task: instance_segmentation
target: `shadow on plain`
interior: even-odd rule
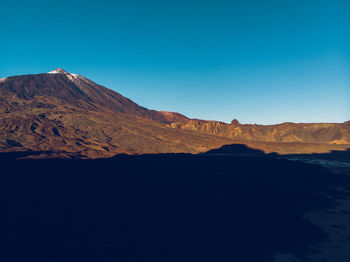
[[[0,155],[2,190],[7,209],[6,224],[8,261],[202,261],[269,261],[273,255],[282,252],[292,252],[300,257],[314,251],[309,247],[327,239],[327,234],[302,216],[308,211],[332,208],[335,204],[329,196],[342,198],[344,192],[337,190],[338,186],[350,185],[350,177],[332,174],[324,167],[276,158],[276,154],[268,155],[242,145],[229,145],[217,150],[198,155],[184,154],[164,154],[131,156],[119,155],[108,159],[82,160],[63,159],[15,160],[18,156],[14,153]],[[27,153],[18,153],[23,157]]]

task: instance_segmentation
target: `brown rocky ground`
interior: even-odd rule
[[[54,152],[53,157],[58,155],[63,157],[76,156],[93,158],[100,157],[108,157],[120,153],[134,154],[153,153],[175,153],[179,152],[192,153],[204,152],[214,147],[219,147],[232,141],[226,138],[200,134],[190,131],[167,128],[164,124],[137,116],[125,114],[119,114],[84,111],[62,110],[56,109],[54,110],[37,110],[37,112],[19,112],[0,115],[0,131],[2,135],[0,139],[0,150],[4,152],[33,150]]]

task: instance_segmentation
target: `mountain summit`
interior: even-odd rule
[[[57,68],[47,73],[51,74],[55,74],[59,73],[64,74],[68,74],[68,72],[67,72],[61,68]]]
[[[24,99],[26,103],[36,104],[45,97],[45,101],[54,107],[58,103],[82,109],[102,112],[109,111],[134,115],[144,117],[168,124],[172,122],[163,113],[145,108],[140,106],[129,99],[114,91],[98,84],[83,76],[67,72],[60,67],[46,74],[26,75],[9,77],[2,81],[0,91],[5,99],[3,103],[12,99]],[[17,110],[15,107],[11,106],[6,110]]]

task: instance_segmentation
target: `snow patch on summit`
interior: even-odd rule
[[[50,74],[64,74],[69,80],[73,80],[80,77],[79,76],[79,75],[73,73],[69,73],[64,70],[60,68],[56,68],[58,69],[53,70],[47,73]]]
[[[56,70],[53,70],[47,73],[50,74],[54,74],[63,73],[58,69],[54,69]]]

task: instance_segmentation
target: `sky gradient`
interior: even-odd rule
[[[157,1],[153,0],[97,1],[24,1],[2,0],[1,4],[0,77],[15,75],[47,72],[60,66],[67,71],[83,75],[100,84],[112,89],[150,109],[176,111],[189,117],[229,122],[235,118],[244,123],[256,123],[267,124],[285,122],[342,122],[350,119],[350,0],[302,0],[281,0],[201,1],[181,0]]]

